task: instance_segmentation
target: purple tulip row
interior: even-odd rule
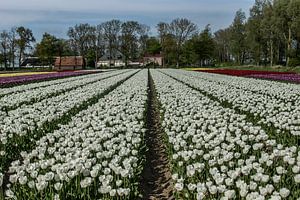
[[[272,80],[285,81],[297,83],[300,83],[300,74],[254,74],[247,77],[257,78],[268,79]]]
[[[24,83],[37,81],[51,79],[66,77],[72,76],[76,76],[85,74],[94,73],[91,71],[64,71],[66,72],[61,72],[45,74],[30,75],[20,76],[10,77],[6,77],[0,78],[0,86],[4,86],[11,85],[20,84]]]

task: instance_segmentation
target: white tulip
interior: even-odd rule
[[[176,183],[174,186],[177,191],[179,191],[183,190],[184,185],[182,184],[184,183]]]
[[[289,190],[285,188],[281,188],[279,194],[280,192],[280,196],[284,198],[288,197],[290,193],[290,191]]]
[[[294,179],[296,183],[300,183],[300,174],[298,174],[294,176]]]

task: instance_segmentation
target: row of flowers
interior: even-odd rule
[[[0,78],[0,85],[1,87],[5,86],[9,86],[18,84],[22,84],[30,82],[39,81],[43,80],[59,78],[72,76],[76,76],[85,74],[94,73],[93,71],[67,71],[63,72],[52,73],[42,74],[30,75],[22,76],[6,77]]]
[[[210,77],[205,72],[200,75],[191,75],[191,73],[195,74],[195,72],[188,72],[186,71],[182,72],[178,70],[165,70],[165,72],[175,78],[212,96],[217,98],[221,101],[230,103],[235,108],[247,112],[260,119],[259,123],[275,127],[278,135],[278,137],[283,137],[287,139],[291,139],[290,136],[294,136],[294,140],[296,143],[300,135],[300,95],[295,92],[300,90],[300,85],[294,85],[295,90],[289,90],[288,88],[290,84],[280,87],[266,87],[265,94],[252,91],[246,87],[251,88],[249,85],[254,84],[258,86],[260,83],[262,88],[264,85],[264,81],[259,79],[257,83],[246,82],[251,79],[243,78],[244,79],[238,78],[235,82],[237,86],[235,87],[231,84],[227,84],[228,81],[218,82],[219,79],[200,78],[203,77]],[[279,90],[283,90],[284,87],[289,91],[295,91],[289,96],[293,96],[293,98],[287,99],[283,98],[278,98]],[[232,77],[228,76],[223,76],[223,80],[228,78],[232,81]],[[267,86],[270,81],[265,81]],[[267,88],[270,88],[268,92],[266,92]],[[277,83],[281,85],[286,83]]]
[[[9,110],[15,109],[16,108],[23,104],[31,104],[42,100],[48,98],[55,96],[57,96],[63,93],[77,88],[88,84],[94,83],[102,79],[110,77],[124,72],[120,71],[113,71],[115,72],[110,72],[98,74],[86,75],[83,77],[78,77],[72,80],[59,83],[55,84],[48,85],[43,87],[39,87],[28,90],[21,92],[14,93],[8,94],[0,98],[0,110],[4,111]]]
[[[300,83],[300,74],[297,74],[293,72],[282,72],[266,71],[248,70],[244,70],[224,69],[197,69],[197,68],[193,70],[195,71],[204,72],[217,74],[221,74],[235,76],[250,77],[255,78],[266,79],[282,81],[294,82],[295,83]]]
[[[225,84],[231,87],[243,89],[243,90],[248,91],[254,92],[282,99],[286,102],[292,102],[298,99],[300,94],[300,89],[299,85],[294,84],[269,81],[257,79],[246,79],[242,77],[230,76],[221,75],[217,74],[199,73],[188,73],[189,76],[191,76],[209,81],[216,82],[220,84]]]
[[[71,81],[80,80],[85,78],[85,75],[84,77],[80,76],[74,76],[70,77],[67,77],[62,79],[58,79],[45,81],[35,83],[19,85],[14,87],[10,87],[0,88],[0,97],[10,94],[14,93],[23,92],[27,90],[31,90],[37,88],[47,87],[47,86],[59,84]]]
[[[197,69],[194,71],[206,72],[218,74],[230,75],[235,76],[242,76],[257,75],[261,75],[278,74],[283,74],[281,75],[288,74],[294,74],[296,73],[289,72],[285,72],[267,71],[251,70],[247,70],[229,69],[201,69],[197,70]]]
[[[76,108],[79,108],[83,105],[88,106],[93,98],[97,98],[106,92],[110,88],[137,72],[137,70],[126,72],[107,79],[83,86],[58,96],[52,97],[30,105],[23,105],[14,110],[0,113],[0,167],[1,169],[8,164],[11,158],[15,157],[15,154],[21,149],[26,149],[33,145],[34,141],[46,133],[44,132],[55,129],[59,124],[63,124],[67,119],[65,116],[69,114],[71,115],[77,112]]]
[[[166,133],[172,167],[173,179],[175,183],[176,194],[179,199],[272,199],[297,199],[300,195],[299,187],[300,181],[300,153],[298,145],[282,144],[278,143],[274,140],[269,138],[268,133],[263,130],[260,126],[256,126],[247,120],[246,116],[237,113],[232,109],[223,107],[217,102],[212,100],[198,91],[156,70],[151,71],[162,108],[161,109],[163,117],[163,126]],[[185,77],[184,73],[180,76]],[[206,87],[205,84],[200,87]]]
[[[268,79],[281,81],[285,81],[297,83],[300,83],[300,74],[257,74],[248,76],[249,77],[255,78]]]
[[[13,161],[9,169],[9,184],[6,185],[7,189],[5,193],[7,198],[28,199],[74,199],[82,197],[85,199],[97,199],[101,198],[106,199],[136,199],[139,194],[138,189],[139,176],[141,172],[142,166],[141,162],[143,157],[140,153],[144,145],[143,136],[145,131],[144,126],[144,115],[147,97],[147,70],[143,70],[136,74],[96,103],[73,117],[71,122],[63,126],[59,129],[43,137],[36,142],[36,148],[29,152],[23,152],[21,160]]]

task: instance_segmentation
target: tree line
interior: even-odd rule
[[[19,65],[29,51],[30,55],[39,57],[45,65],[50,65],[56,56],[76,55],[85,57],[88,66],[95,66],[101,56],[107,53],[111,60],[118,51],[123,54],[127,66],[129,60],[139,60],[146,54],[163,54],[165,66],[193,66],[216,65],[242,65],[246,64],[257,65],[280,65],[295,66],[300,65],[300,0],[256,0],[250,11],[249,17],[241,10],[237,11],[233,21],[229,27],[217,31],[213,34],[209,24],[202,31],[189,19],[181,18],[175,19],[169,23],[159,22],[156,26],[157,36],[150,36],[150,27],[135,21],[110,20],[95,26],[88,24],[79,24],[69,28],[66,39],[62,39],[46,33],[40,42],[36,43],[32,31],[24,27],[13,28],[9,31],[5,30],[0,33],[0,62],[6,68],[10,66],[15,67],[16,57]]]
[[[228,28],[217,31],[214,35],[214,39],[216,44],[217,55],[216,60],[222,63],[232,62],[241,65],[245,64],[266,65],[275,65],[300,66],[300,0],[256,0],[254,5],[250,10],[250,15],[247,20],[245,14],[241,9],[237,12],[233,22]]]

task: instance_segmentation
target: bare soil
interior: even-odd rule
[[[148,149],[146,153],[146,161],[142,175],[141,182],[140,186],[143,193],[143,200],[171,200],[175,199],[173,193],[173,184],[172,182],[169,162],[165,144],[164,143],[164,133],[163,129],[161,125],[160,114],[158,104],[159,106],[154,84],[150,73],[149,71],[148,80],[148,84],[149,88],[148,95],[147,123],[147,131],[145,136],[146,144]]]

